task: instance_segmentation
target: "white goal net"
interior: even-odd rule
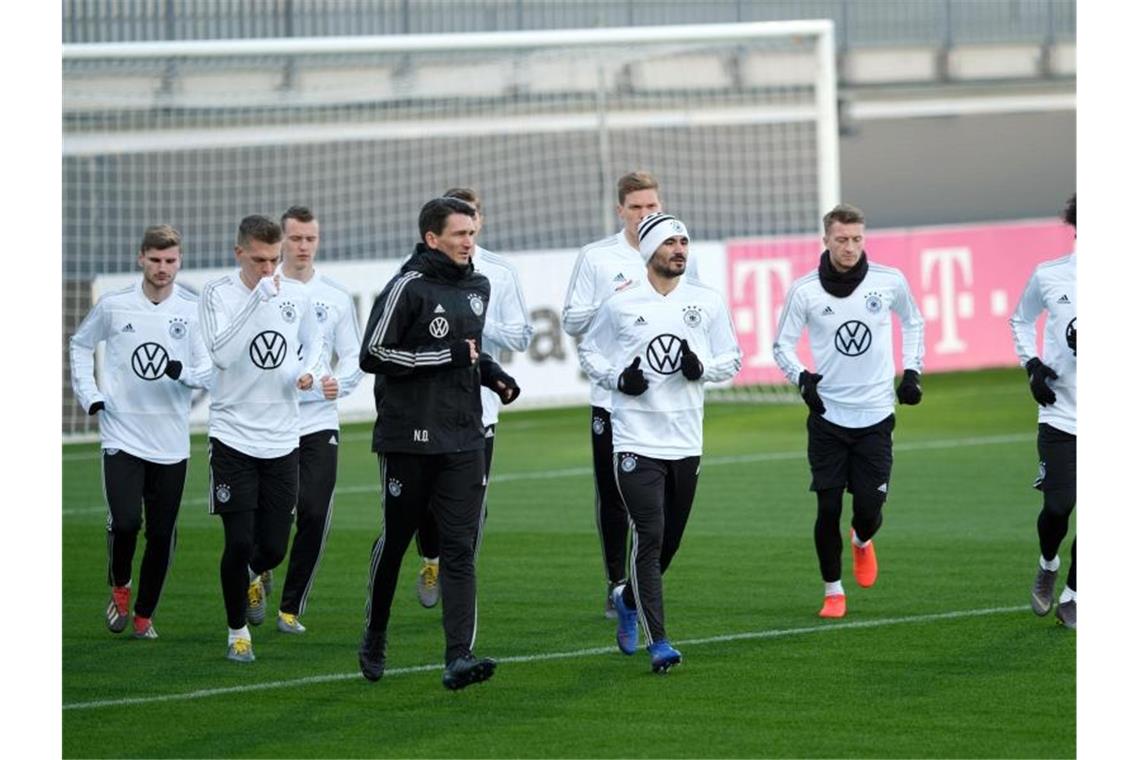
[[[171,223],[183,233],[183,271],[231,266],[234,231],[243,215],[259,212],[275,218],[290,204],[309,205],[321,218],[322,262],[367,262],[405,257],[417,239],[416,218],[423,201],[453,186],[474,186],[483,198],[487,222],[480,244],[507,255],[572,250],[617,230],[615,180],[631,170],[649,170],[659,179],[664,208],[684,219],[697,243],[800,235],[818,231],[820,213],[838,200],[835,76],[831,21],[786,22],[471,34],[72,45],[63,46],[63,120],[64,434],[88,434],[95,428],[71,397],[65,342],[90,307],[98,278],[134,272],[138,240],[148,224]],[[572,339],[553,335],[531,347],[538,362],[555,345],[576,372]],[[562,300],[527,292],[529,307],[545,320],[556,319]],[[770,393],[756,388],[728,392],[739,398],[765,398]]]

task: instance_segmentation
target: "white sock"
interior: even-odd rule
[[[1058,554],[1051,561],[1047,561],[1042,555],[1039,559],[1039,564],[1041,568],[1048,571],[1055,572],[1059,570],[1061,563]]]
[[[249,631],[248,626],[244,626],[240,629],[228,629],[228,645],[232,645],[237,639],[242,639],[251,640],[251,636]]]
[[[853,529],[852,534],[852,542],[856,547],[861,549],[865,547],[872,542],[870,540],[864,541],[860,540],[856,532]]]
[[[845,594],[841,580],[834,582],[825,582],[825,596],[841,595],[845,595]]]
[[[251,583],[260,576],[256,573],[251,569],[251,568],[247,568],[249,581]]]
[[[1060,597],[1059,602],[1062,604],[1071,601],[1076,602],[1076,592],[1066,585]]]
[[[431,557],[422,557],[423,562],[430,564],[437,565],[439,564],[439,557],[429,558]]]

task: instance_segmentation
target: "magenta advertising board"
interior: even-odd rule
[[[871,261],[898,268],[904,273],[926,320],[924,371],[933,372],[1017,365],[1007,321],[1033,268],[1039,263],[1070,253],[1075,245],[1072,230],[1059,221],[1046,220],[978,225],[868,231],[865,246]],[[735,384],[779,383],[786,381],[774,363],[772,345],[785,294],[792,281],[817,267],[823,243],[817,235],[791,238],[731,240],[726,243],[726,293],[745,360]],[[806,336],[798,344],[799,357],[809,366],[813,365]],[[894,340],[897,360],[900,344],[897,322]]]

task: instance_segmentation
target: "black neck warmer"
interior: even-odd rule
[[[840,272],[831,264],[829,252],[825,250],[821,255],[819,269],[820,284],[827,293],[839,298],[844,298],[850,295],[860,284],[868,272],[868,263],[865,251],[856,264],[849,270],[845,272]]]

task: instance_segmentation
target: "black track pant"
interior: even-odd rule
[[[416,533],[416,542],[419,555],[426,558],[436,558],[440,557],[439,542],[439,530],[434,518],[429,510],[425,510]],[[494,436],[497,425],[492,425],[487,428],[489,434],[485,438],[485,446],[484,481],[479,528],[476,544],[476,553],[480,546],[487,516],[487,490],[490,480],[490,473],[494,447]]]
[[[287,551],[293,511],[297,500],[298,466],[298,449],[280,457],[267,459],[251,457],[211,437],[210,442],[211,491],[210,511],[221,516],[224,529],[224,548],[219,567],[228,627],[238,629],[245,625],[248,601],[249,572],[261,573],[279,566]]]
[[[160,464],[141,459],[121,450],[103,449],[104,489],[108,506],[107,534],[108,552],[108,583],[113,586],[122,586],[131,581],[133,560],[139,533],[143,526],[144,510],[146,543],[141,564],[134,610],[137,616],[152,618],[173,559],[176,540],[176,524],[187,471],[187,460],[169,464]]]
[[[633,531],[629,580],[623,597],[627,605],[636,605],[640,622],[647,635],[648,644],[666,638],[662,577],[679,548],[695,495],[701,457],[696,456],[675,460],[661,460],[625,452],[616,452],[612,461],[619,493],[628,512],[630,525]]]
[[[591,407],[592,427],[592,445],[595,488],[595,519],[601,545],[605,573],[609,583],[614,584],[626,578],[626,550],[629,533],[629,516],[619,491],[614,469],[614,454],[612,442],[611,413],[602,407]]]
[[[1037,525],[1041,555],[1051,561],[1057,554],[1068,531],[1069,519],[1076,505],[1076,475],[1077,443],[1076,436],[1042,423],[1039,427],[1037,443],[1040,473],[1034,486],[1043,492],[1043,506],[1037,521]],[[1071,559],[1066,584],[1076,591],[1076,539],[1074,538],[1070,553]]]
[[[473,650],[477,626],[475,549],[483,492],[484,450],[430,455],[391,453],[379,455],[384,526],[373,547],[370,566],[368,600],[365,613],[366,626],[373,631],[386,631],[401,562],[425,511],[430,511],[439,527],[440,541],[440,585],[443,608],[443,626],[446,640],[445,663]]]
[[[296,530],[289,556],[287,572],[280,603],[280,611],[296,615],[304,613],[332,520],[334,491],[336,478],[340,434],[338,430],[322,430],[301,436],[299,450],[299,485],[296,516]]]

